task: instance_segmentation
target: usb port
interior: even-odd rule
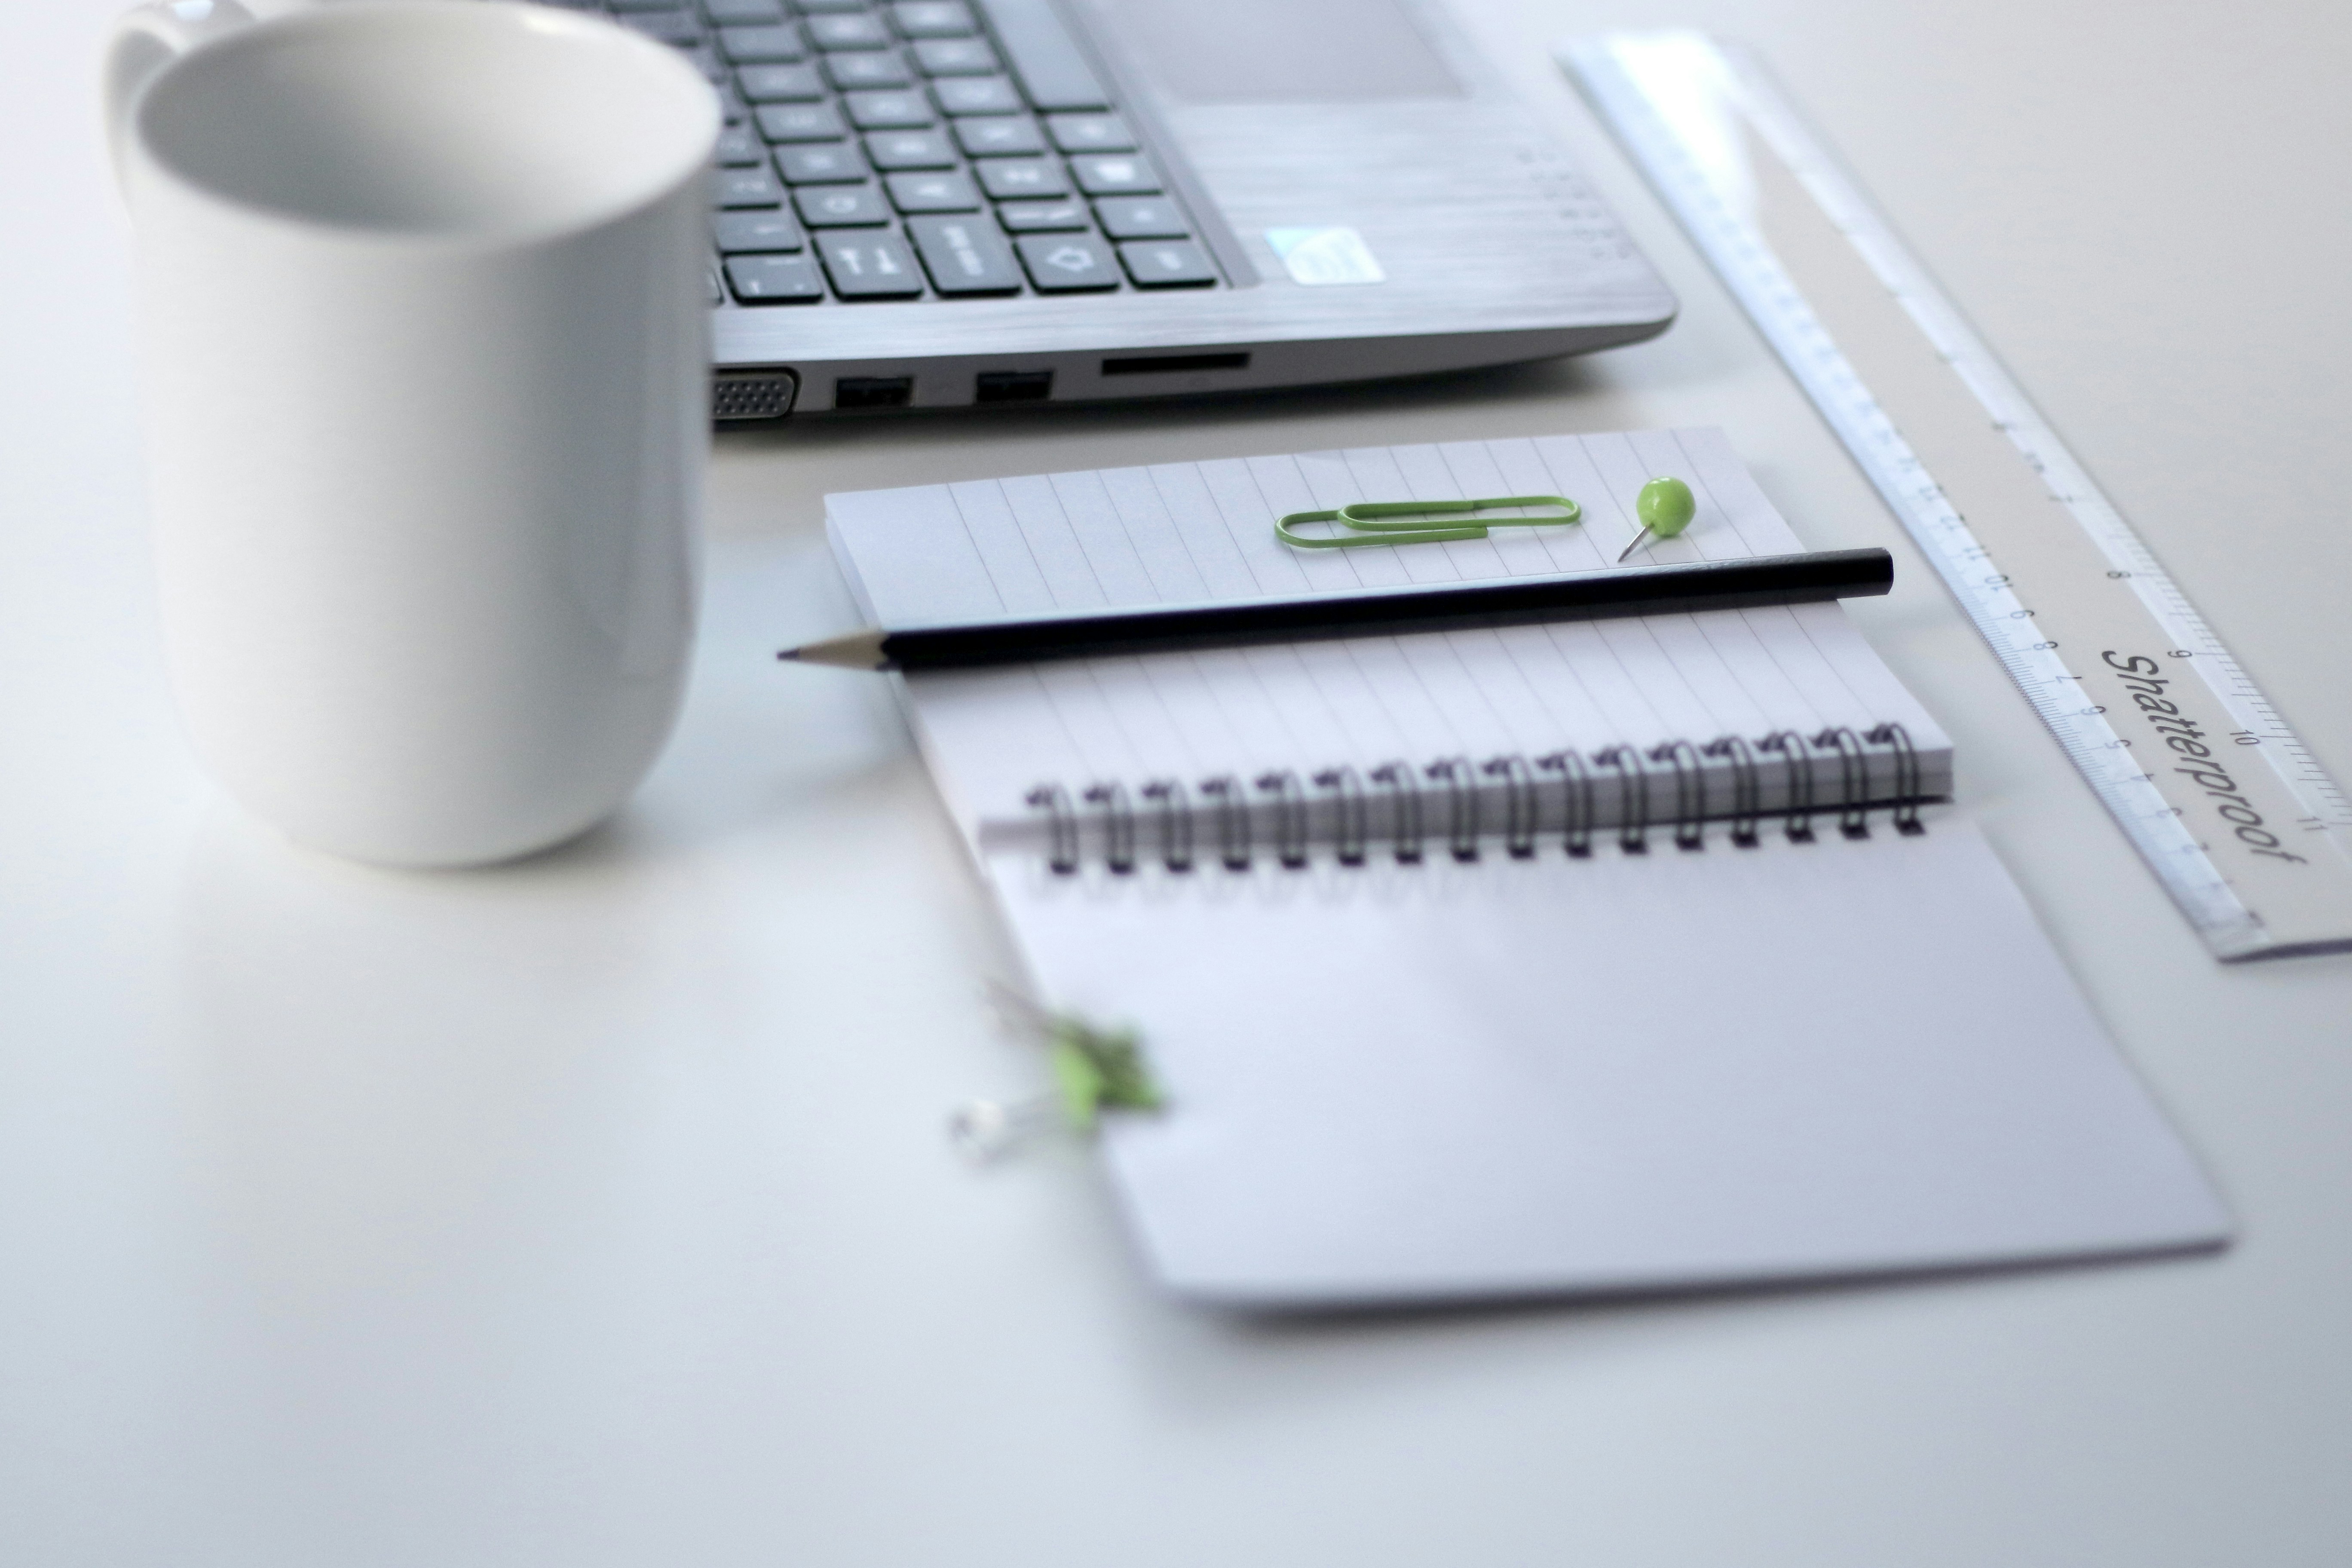
[[[836,380],[835,405],[835,409],[898,407],[908,405],[911,397],[913,380],[910,376],[893,377],[846,377]]]
[[[981,373],[976,379],[975,403],[982,404],[1046,400],[1050,395],[1054,376],[1052,370],[1035,371],[1007,371]]]

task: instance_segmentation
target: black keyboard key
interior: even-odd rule
[[[993,75],[1002,68],[994,52],[985,42],[976,39],[927,39],[917,42],[912,50],[918,68],[928,77]]]
[[[1018,293],[1022,276],[1008,244],[983,217],[926,217],[910,218],[907,228],[937,291],[945,297]]]
[[[624,26],[664,43],[681,47],[698,43],[702,37],[701,26],[692,14],[685,11],[625,12],[615,18]]]
[[[947,169],[956,167],[958,160],[945,135],[936,131],[904,131],[874,133],[866,138],[866,152],[875,168],[886,171]]]
[[[1083,193],[1097,196],[1158,193],[1161,188],[1159,177],[1148,161],[1138,155],[1085,155],[1069,159],[1071,174]]]
[[[1040,235],[1019,237],[1014,242],[1024,268],[1035,288],[1042,292],[1091,291],[1116,289],[1119,278],[1107,242],[1092,236]]]
[[[1069,187],[1059,164],[1045,159],[1025,160],[990,160],[975,164],[975,171],[983,187],[992,198],[1003,200],[1059,196],[1068,194]]]
[[[757,165],[766,161],[767,148],[748,125],[740,123],[724,126],[719,136],[715,161],[723,167],[744,167]]]
[[[814,143],[780,147],[774,153],[776,170],[787,183],[795,185],[864,182],[869,171],[856,147],[841,143]]]
[[[1095,203],[1095,210],[1106,233],[1115,240],[1189,238],[1189,225],[1174,203],[1163,197],[1109,198]]]
[[[751,104],[787,103],[819,103],[827,94],[814,68],[806,65],[778,64],[742,67],[736,73],[737,85],[743,98]]]
[[[713,25],[723,26],[781,24],[784,19],[784,11],[781,0],[703,0],[702,10]]]
[[[967,155],[976,157],[1034,155],[1045,150],[1042,137],[1034,122],[1025,118],[997,117],[960,119],[951,127],[958,142]]]
[[[1045,121],[1055,144],[1064,153],[1114,153],[1137,151],[1138,143],[1124,121],[1116,115],[1099,114],[1081,115],[1065,114],[1052,116]]]
[[[998,220],[1006,230],[1015,233],[1027,233],[1087,230],[1089,226],[1086,204],[1074,199],[1048,202],[1014,202],[1000,204],[997,208]]]
[[[858,53],[838,53],[826,56],[824,64],[826,76],[835,88],[845,91],[909,87],[913,77],[895,53],[868,51]]]
[[[903,214],[962,213],[977,211],[982,203],[969,179],[960,172],[893,174],[884,180],[892,204]]]
[[[764,167],[720,169],[714,176],[711,205],[727,209],[772,208],[781,205],[783,195],[782,188],[770,170]]]
[[[777,304],[813,303],[824,299],[824,284],[815,265],[809,258],[777,256],[745,256],[728,258],[725,265],[729,281],[738,300],[746,304]]]
[[[878,49],[887,47],[890,40],[880,20],[859,12],[811,16],[805,24],[808,38],[816,48],[829,51]]]
[[[736,64],[796,63],[805,58],[806,52],[796,29],[787,26],[730,26],[719,29],[719,48],[727,59]]]
[[[1207,286],[1215,282],[1218,277],[1204,250],[1190,241],[1154,240],[1123,243],[1117,249],[1129,275],[1138,287],[1149,289]]]
[[[794,207],[805,226],[814,229],[885,226],[890,216],[879,195],[872,186],[809,186],[793,191]]]
[[[847,94],[843,102],[850,121],[862,131],[927,128],[936,121],[928,103],[919,93],[908,91],[872,91]]]
[[[950,116],[985,115],[1006,115],[1019,112],[1024,105],[1008,79],[1001,77],[973,78],[956,77],[934,79],[930,90],[941,111]]]
[[[845,300],[917,298],[924,291],[917,264],[902,240],[890,234],[846,235],[820,236],[817,247],[835,292]]]
[[[893,26],[903,37],[912,39],[968,37],[975,34],[978,26],[969,7],[959,0],[901,0],[888,7]]]
[[[718,248],[725,255],[794,252],[803,249],[806,237],[792,217],[779,210],[725,213],[715,216],[712,226]]]
[[[723,90],[729,78],[729,68],[707,43],[683,47],[680,55],[690,64],[714,87]]]
[[[793,143],[842,139],[847,133],[832,104],[820,102],[764,104],[757,110],[756,120],[762,137],[771,143]]]
[[[1099,111],[1111,108],[1110,100],[1076,45],[1066,30],[1050,0],[979,0],[993,31],[1033,106],[1042,111]]]

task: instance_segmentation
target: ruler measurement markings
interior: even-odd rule
[[[1610,37],[1575,47],[1564,56],[1719,274],[1915,538],[2069,757],[2199,931],[2224,958],[2352,944],[2352,875],[2330,830],[2352,819],[2344,796],[1980,340],[1766,79],[1695,34]],[[1762,144],[1729,178],[1712,177],[1698,151],[1732,152],[1749,140]],[[2284,851],[2272,825],[2326,835],[2318,861]],[[2227,870],[2199,834],[2252,817],[2256,826],[2237,828]],[[2182,709],[2190,676],[2230,718],[2227,726]],[[1999,563],[1946,482],[1953,477],[2002,547]],[[2187,785],[2133,757],[2141,740],[2197,780]],[[2149,718],[2158,733],[2125,737],[2105,721],[2108,710]],[[1902,423],[1936,450],[1923,458],[1874,385],[1894,391]],[[2178,797],[2234,816],[2192,826]],[[1768,195],[1776,181],[1793,188],[1745,214],[1726,196]],[[2105,647],[2078,675],[2064,655]],[[2058,611],[2046,626],[2019,588]],[[2221,752],[2256,750],[2261,768]],[[1668,122],[1667,103],[1684,110],[1683,127]],[[2150,691],[2170,715],[2150,719]],[[2279,876],[2284,862],[2313,868]],[[1695,94],[1708,112],[1690,118]]]
[[[2135,588],[2180,644],[2193,644],[2220,662],[2221,669],[2200,668],[2199,676],[2234,709],[2233,698],[2255,709],[2281,739],[2291,733],[2151,552],[2096,487],[1984,344],[1937,292],[1914,282],[1926,275],[1826,154],[1816,154],[1792,111],[1766,94],[1748,104],[1751,123],[1902,306],[2021,451],[2028,465],[2049,480],[2052,496],[2073,510],[2089,533],[2106,548],[2116,568],[2134,574]],[[2312,778],[2340,809],[2345,797],[2315,767]]]

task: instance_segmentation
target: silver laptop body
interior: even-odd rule
[[[583,0],[627,23],[670,22],[669,41],[695,50],[730,102],[733,159],[714,195],[715,410],[720,420],[1273,389],[1498,364],[1633,342],[1665,330],[1676,301],[1581,179],[1434,3],[1404,0]]]

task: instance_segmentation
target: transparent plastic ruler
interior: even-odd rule
[[[1692,31],[1607,34],[1560,45],[1559,57],[1925,552],[2062,745],[2212,951],[2226,960],[2352,949],[2352,806],[2144,544],[1750,53]]]

